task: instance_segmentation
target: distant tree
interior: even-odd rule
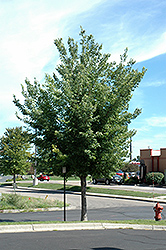
[[[141,72],[133,69],[134,62],[132,58],[127,62],[127,48],[120,57],[120,63],[110,62],[110,54],[102,53],[102,45],[97,44],[92,35],[86,35],[85,31],[81,28],[79,45],[73,38],[68,38],[67,45],[67,50],[61,39],[56,39],[55,44],[59,52],[60,62],[56,69],[57,74],[53,74],[53,78],[46,74],[45,84],[41,85],[35,80],[33,85],[26,78],[26,89],[22,85],[22,93],[24,97],[24,104],[21,104],[19,100],[14,95],[14,102],[24,117],[17,116],[32,128],[38,130],[38,146],[44,148],[49,148],[50,158],[52,154],[52,146],[54,145],[53,151],[59,160],[62,159],[62,162],[67,168],[68,173],[78,175],[81,180],[81,195],[82,199],[81,214],[81,220],[87,220],[86,191],[86,178],[88,174],[92,175],[98,173],[107,174],[112,170],[117,169],[128,153],[129,143],[129,139],[137,132],[134,130],[128,130],[128,124],[140,114],[141,110],[137,109],[132,113],[128,111],[129,107],[129,102],[135,89],[139,84],[144,75],[146,70],[143,68]]]
[[[140,162],[140,156],[138,156],[134,158],[133,159],[132,161]]]
[[[0,171],[4,173],[6,175],[13,175],[14,187],[16,182],[14,177],[18,174],[25,174],[30,165],[29,161],[28,160],[30,156],[30,151],[29,153],[30,145],[30,140],[28,132],[22,130],[22,127],[18,127],[14,128],[7,128],[4,134],[0,139],[0,163],[1,161],[0,167]]]
[[[124,172],[134,172],[138,171],[139,167],[139,166],[135,164],[131,164],[130,162],[124,162],[126,163],[122,164],[121,170]]]

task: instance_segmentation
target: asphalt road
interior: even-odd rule
[[[62,231],[44,232],[34,233],[0,234],[0,250],[6,250],[10,249],[15,250],[46,250],[44,249],[50,250],[54,249],[59,250],[134,250],[141,250],[139,249],[148,250],[164,250],[166,241],[165,238],[165,231],[148,231],[125,229],[121,229],[115,230],[101,230],[67,231]]]
[[[137,206],[137,204],[136,203],[131,206],[109,207],[111,208],[89,209],[88,210],[88,219],[91,220],[120,220],[139,219],[153,219],[154,215],[154,213],[151,206],[144,205],[144,204]],[[62,211],[50,211],[48,212],[41,212],[19,213],[4,213],[0,214],[0,222],[19,222],[42,221],[64,221],[64,216],[63,218],[64,212]],[[66,220],[69,221],[73,221],[80,220],[81,216],[81,211],[77,209],[75,210],[67,210],[66,213]]]

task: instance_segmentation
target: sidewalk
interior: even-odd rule
[[[50,231],[54,231],[81,230],[97,230],[116,229],[126,229],[145,230],[166,230],[166,226],[154,225],[129,224],[115,223],[94,223],[84,222],[80,222],[78,223],[62,223],[38,224],[34,224],[32,223],[20,225],[21,224],[15,225],[0,225],[0,233],[10,233],[29,232],[33,232]]]

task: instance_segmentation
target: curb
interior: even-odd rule
[[[83,230],[100,230],[119,229],[125,229],[144,230],[166,230],[166,226],[154,225],[145,225],[131,224],[111,223],[66,223],[68,224],[60,223],[55,223],[57,224],[51,223],[53,224],[36,224],[16,225],[1,225],[0,228],[0,233],[12,233],[29,232],[33,232],[52,231],[56,231]]]
[[[89,196],[103,197],[108,198],[122,199],[131,200],[137,201],[152,202],[154,203],[159,202],[166,204],[166,198],[165,200],[158,197],[154,198],[155,199],[151,198],[138,197],[130,196],[114,195],[105,194],[95,193],[88,193],[88,191],[86,195]]]
[[[49,208],[40,208],[28,209],[30,210],[26,209],[8,209],[0,210],[0,213],[16,213],[31,212],[40,212],[55,211],[63,211],[64,209],[64,207],[61,208],[57,207],[51,207]],[[68,205],[70,206],[66,207],[68,210],[71,210],[76,208],[73,206]]]

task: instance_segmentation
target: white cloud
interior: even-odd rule
[[[140,149],[146,149],[150,148],[154,150],[160,150],[158,149],[166,147],[165,142],[166,140],[166,136],[163,136],[163,134],[157,134],[153,136],[144,136],[144,138],[140,137],[142,138],[137,137],[137,134],[133,139],[132,146],[133,158],[140,154]]]
[[[164,80],[160,81],[158,81],[146,82],[145,86],[148,87],[150,86],[153,87],[151,86],[156,87],[160,87],[158,86],[166,85],[166,81]]]
[[[166,53],[166,32],[163,32],[158,39],[156,39],[149,37],[145,37],[145,42],[143,48],[140,43],[139,45],[139,49],[136,50],[135,58],[137,62],[144,61],[152,58],[164,53]]]
[[[1,69],[8,71],[11,75],[16,76],[19,74],[23,79],[27,76],[28,78],[36,76],[41,77],[43,67],[55,57],[56,51],[53,44],[55,38],[60,37],[65,31],[64,29],[68,19],[72,14],[78,14],[91,8],[95,5],[101,2],[101,0],[90,1],[86,0],[82,1],[73,0],[72,4],[68,1],[64,0],[60,2],[51,0],[47,2],[42,0],[39,4],[34,1],[24,1],[22,0],[17,2],[13,5],[9,3],[5,5],[7,10],[2,12],[1,20],[4,20],[4,25],[0,27],[1,35],[2,33],[0,44],[1,50],[1,64],[0,62]],[[12,11],[7,11],[12,7],[13,7]],[[9,16],[9,20],[7,22],[7,16]],[[60,21],[64,20],[63,23]]]
[[[155,140],[159,140],[164,142],[165,144],[166,138],[166,134],[160,133],[162,134],[158,134],[154,135]]]
[[[166,127],[166,117],[153,117],[145,119],[145,124],[146,124],[152,127]]]

